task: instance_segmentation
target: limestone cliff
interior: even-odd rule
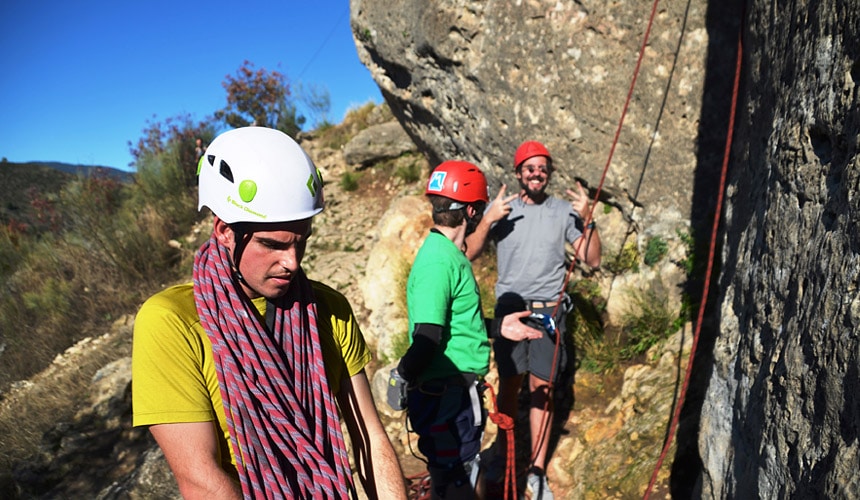
[[[494,184],[515,182],[511,173],[513,150],[525,139],[544,141],[554,155],[559,171],[551,186],[558,193],[580,178],[595,192],[608,159],[649,20],[652,6],[647,2],[580,1],[463,2],[456,0],[351,0],[352,26],[360,57],[369,68],[389,106],[432,163],[455,157],[477,162],[493,179]],[[685,3],[667,3],[657,10],[636,85],[604,187],[604,199],[622,209],[629,220],[641,221],[644,228],[665,223],[662,233],[671,235],[688,221],[695,192],[696,175],[705,169],[697,141],[724,134],[724,128],[710,126],[721,113],[702,113],[709,39],[705,1],[691,0]]]
[[[720,333],[714,348],[714,364],[702,417],[699,441],[704,463],[704,495],[720,498],[743,496],[781,498],[857,498],[860,494],[860,370],[860,233],[860,160],[858,154],[860,119],[860,3],[848,1],[797,1],[780,3],[751,2],[744,29],[746,47],[742,96],[725,217],[726,230],[722,260]]]

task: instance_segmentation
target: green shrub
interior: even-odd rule
[[[18,228],[11,224],[6,226],[0,225],[0,281],[2,281],[17,268],[19,263],[27,252],[28,245],[31,238],[24,232],[24,228]]]
[[[404,183],[411,184],[417,182],[421,177],[421,168],[418,161],[413,161],[406,165],[398,167],[395,171],[394,176],[401,179]]]
[[[37,200],[37,211],[47,223],[41,232],[27,232],[8,226],[0,231],[0,330],[5,348],[0,366],[0,391],[13,381],[30,377],[50,363],[54,356],[79,340],[104,330],[113,319],[139,305],[142,300],[164,284],[179,279],[182,270],[179,266],[192,251],[173,248],[167,242],[184,234],[198,217],[193,193],[186,175],[190,167],[184,164],[188,146],[178,136],[160,143],[154,134],[138,145],[138,174],[134,184],[122,184],[107,176],[78,177],[62,187],[54,198]]]
[[[351,172],[344,172],[341,176],[339,185],[344,191],[351,192],[357,190],[359,186],[358,175]]]
[[[317,131],[322,139],[325,147],[336,150],[342,149],[347,144],[354,134],[349,128],[342,125],[336,125],[331,127],[323,127]]]
[[[653,266],[665,256],[668,250],[668,246],[667,242],[657,235],[648,240],[643,258],[644,263],[649,266]]]
[[[391,357],[383,359],[383,364],[385,365],[393,361],[399,360],[407,351],[410,345],[410,341],[409,339],[410,333],[407,331],[403,331],[393,337],[391,347]]]
[[[407,317],[407,301],[406,294],[408,279],[411,269],[411,263],[398,259],[391,264],[395,267],[395,290],[392,291],[394,306],[402,313],[403,317]],[[407,331],[402,331],[394,336],[391,343],[390,356],[383,354],[380,364],[385,365],[393,361],[401,358],[406,352],[410,345],[410,338],[411,332]]]
[[[602,316],[605,311],[606,303],[600,292],[600,288],[596,280],[586,279],[580,279],[568,288],[568,292],[573,301],[573,310],[569,312],[566,321],[569,336],[575,349],[578,368],[594,373],[612,370],[618,364],[618,356],[613,351],[611,343],[607,341],[602,320]]]
[[[685,259],[679,263],[684,269],[688,277],[692,274],[695,267],[695,252],[696,244],[692,234],[678,230],[676,234],[684,245],[686,249]]]
[[[48,236],[32,242],[26,253],[22,254],[16,270],[4,278],[0,294],[0,330],[5,347],[3,354],[3,362],[0,366],[0,388],[4,389],[11,382],[28,377],[45,367],[55,356],[87,334],[81,331],[82,323],[86,318],[86,305],[81,303],[79,296],[82,291],[76,270],[70,267],[70,259],[64,252],[57,250],[58,242]]]
[[[623,331],[626,337],[625,345],[621,348],[621,353],[624,358],[629,359],[646,352],[649,348],[670,336],[678,325],[678,315],[669,310],[667,296],[652,290],[646,291],[636,291],[631,293],[632,307],[623,317]]]
[[[614,274],[620,274],[628,271],[639,272],[639,259],[640,255],[635,241],[628,241],[616,255],[606,259],[602,265],[603,268]]]

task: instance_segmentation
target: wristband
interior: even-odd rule
[[[594,221],[592,220],[587,224],[586,228],[590,230],[594,230],[596,227],[596,225]]]

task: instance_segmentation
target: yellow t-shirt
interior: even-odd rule
[[[171,287],[151,297],[143,304],[135,318],[132,367],[133,426],[141,426],[168,423],[217,421],[220,428],[219,439],[222,466],[227,470],[235,465],[210,341],[201,324],[195,306],[192,283]],[[311,281],[317,304],[319,337],[328,380],[333,394],[337,394],[341,381],[360,372],[370,360],[371,355],[358,326],[349,303],[342,294],[319,282]],[[265,317],[266,300],[262,298],[253,301],[261,315]]]

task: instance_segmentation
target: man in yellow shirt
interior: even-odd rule
[[[151,297],[140,309],[135,324],[133,358],[133,402],[134,426],[146,425],[162,449],[185,498],[341,498],[356,497],[338,411],[348,429],[359,479],[370,498],[405,498],[403,477],[397,458],[377,414],[364,368],[371,357],[347,300],[339,292],[307,278],[300,266],[312,228],[312,217],[323,210],[322,182],[315,166],[297,143],[279,131],[258,126],[227,131],[212,142],[198,164],[199,208],[206,206],[214,213],[213,234],[195,255],[193,283],[169,288]]]

